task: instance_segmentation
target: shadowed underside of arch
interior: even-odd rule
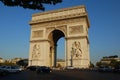
[[[62,37],[64,37],[64,33],[62,31],[58,30],[54,30],[52,33],[53,35],[53,39],[56,44],[58,40]]]
[[[51,66],[56,67],[56,62],[57,64],[56,60],[57,62],[57,42],[60,38],[65,36],[63,32],[59,30],[55,29],[57,30],[54,30],[49,34],[48,39],[49,37],[50,47],[50,51],[51,53],[49,54],[54,55],[54,56],[49,57],[51,58],[51,62],[53,59],[55,61],[52,62],[51,63]]]

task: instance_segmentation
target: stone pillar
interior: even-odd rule
[[[57,43],[55,43],[54,48],[54,67],[56,67],[57,57]]]
[[[52,47],[50,47],[50,53],[49,58],[50,56],[50,67],[52,67]]]

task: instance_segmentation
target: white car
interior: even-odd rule
[[[22,72],[21,71],[21,69],[19,67],[13,66],[6,66],[4,69],[8,71],[10,73]]]

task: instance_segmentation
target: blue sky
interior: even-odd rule
[[[69,7],[81,5],[85,5],[88,13],[88,15],[90,22],[89,34],[90,48],[90,54],[91,60],[94,64],[97,60],[98,62],[103,56],[118,55],[120,58],[120,4],[120,0],[63,0],[63,2],[54,6],[52,5],[45,5],[46,9],[46,11],[51,10],[55,10],[57,9]],[[22,9],[24,8],[18,7],[7,7],[0,3],[0,57],[4,58],[5,59],[10,59],[16,57],[28,58],[29,52],[30,31],[30,27],[29,22],[31,19],[32,14],[34,13],[43,12],[39,10]],[[64,56],[64,48],[62,47],[64,43],[64,38],[63,38],[58,41],[58,54],[59,58],[63,58]]]

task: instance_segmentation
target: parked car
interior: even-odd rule
[[[21,72],[21,68],[20,68],[16,66],[7,66],[4,68],[2,69],[9,71],[7,72],[12,73]]]
[[[8,75],[8,71],[3,69],[0,69],[0,76],[4,76]]]
[[[43,66],[39,66],[36,71],[38,73],[36,74],[43,73],[49,73],[53,70],[49,67]]]

